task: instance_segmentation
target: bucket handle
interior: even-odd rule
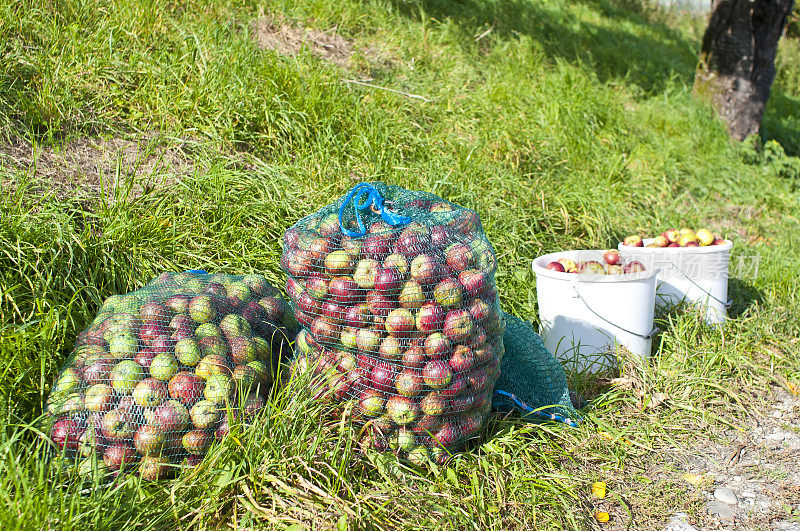
[[[587,300],[580,295],[577,282],[573,282],[571,283],[574,293],[574,297],[580,299],[588,310],[597,317],[608,324],[621,330],[627,333],[641,338],[645,340],[651,340],[662,331],[660,328],[655,325],[651,331],[644,335],[627,329],[607,319],[598,313],[589,305]]]
[[[708,296],[724,306],[727,310],[732,306],[732,299],[730,298],[725,302],[717,298],[695,282],[694,280],[678,268],[676,267],[674,263],[670,263],[671,267],[685,278],[701,291],[707,294]]]

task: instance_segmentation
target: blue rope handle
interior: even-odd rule
[[[360,211],[368,207],[376,213],[379,213],[384,221],[388,224],[392,226],[404,225],[410,223],[411,219],[393,212],[386,207],[384,199],[373,185],[366,183],[361,183],[351,189],[342,202],[339,208],[339,219],[340,229],[342,233],[348,236],[357,238],[365,235],[367,231],[361,216]],[[352,201],[355,211],[355,218],[360,232],[351,231],[344,226],[343,220],[345,207],[349,205]]]
[[[528,416],[537,417],[546,420],[551,420],[563,423],[573,428],[578,426],[579,422],[569,417],[567,417],[554,413],[547,413],[543,411],[544,408],[534,410],[533,408],[522,401],[515,395],[501,390],[495,389],[494,394],[510,399],[517,407],[526,412]]]

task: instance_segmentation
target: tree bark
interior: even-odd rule
[[[694,83],[695,96],[709,100],[720,116],[727,124],[731,137],[739,141],[759,131],[770,89],[775,76],[774,61],[778,43],[793,5],[793,0],[715,0],[709,22],[704,35]]]

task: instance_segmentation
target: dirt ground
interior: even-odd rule
[[[96,137],[76,139],[57,149],[52,147],[38,148],[21,139],[17,139],[8,144],[0,144],[0,183],[5,193],[12,193],[20,186],[27,186],[27,197],[49,197],[53,195],[59,198],[92,199],[104,196],[109,203],[124,199],[133,200],[157,187],[166,187],[197,170],[189,152],[191,143],[162,142],[155,135],[144,135],[136,140],[119,137],[114,137],[108,140]]]

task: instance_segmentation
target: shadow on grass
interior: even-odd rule
[[[586,17],[598,19],[602,17],[610,19],[605,25],[576,18],[574,14],[562,8],[551,9],[538,3],[522,0],[501,0],[492,2],[479,0],[465,0],[458,2],[447,0],[393,0],[398,12],[410,18],[420,19],[421,14],[439,20],[450,19],[472,35],[480,34],[490,28],[495,35],[507,40],[522,35],[529,36],[548,57],[580,62],[593,70],[602,82],[626,80],[639,86],[647,93],[662,92],[672,78],[691,86],[696,62],[696,44],[664,24],[647,19],[641,10],[629,6],[624,2],[610,2],[602,0],[580,0],[576,2],[595,12],[600,17]],[[474,43],[474,39],[468,39],[469,46]]]
[[[758,289],[751,284],[736,278],[729,278],[728,291],[732,304],[728,311],[728,316],[732,319],[736,319],[746,312],[749,308],[764,301],[763,291]]]
[[[792,156],[800,156],[800,99],[788,95],[778,88],[773,86],[762,123],[761,136],[764,143],[770,140],[775,140],[782,146],[786,154]]]

